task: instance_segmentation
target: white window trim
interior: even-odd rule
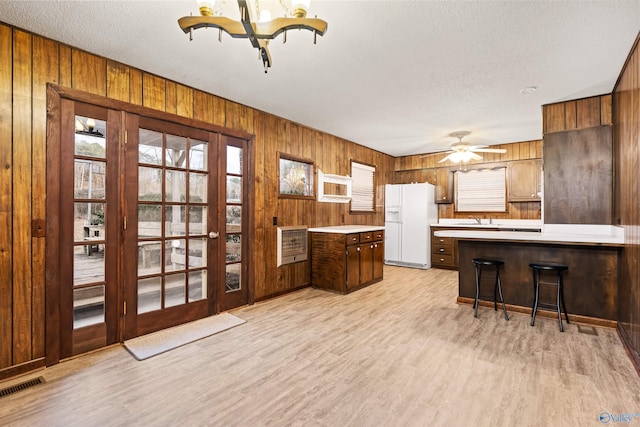
[[[352,212],[375,212],[375,167],[351,161],[351,168],[352,190],[351,206],[350,208]]]

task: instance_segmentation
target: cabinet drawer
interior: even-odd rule
[[[433,245],[432,248],[432,254],[435,256],[443,255],[447,255],[451,256],[453,254],[453,250],[452,246],[448,245]]]
[[[383,230],[373,231],[375,241],[383,241],[384,239],[384,232]]]
[[[433,236],[432,243],[432,244],[442,246],[447,245],[452,246],[453,244],[454,238],[452,237],[445,237]]]
[[[454,266],[454,260],[452,255],[442,255],[434,253],[433,255],[432,253],[432,264],[435,265],[440,265],[452,267]]]
[[[359,239],[359,234],[355,233],[353,234],[347,234],[346,237],[346,245],[358,244],[360,240]]]
[[[360,241],[360,243],[365,243],[372,242],[373,240],[373,232],[363,232],[365,233],[360,233],[359,237]]]

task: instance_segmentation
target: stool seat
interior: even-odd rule
[[[531,326],[534,326],[538,306],[541,305],[539,302],[539,292],[540,284],[543,283],[549,285],[553,285],[557,287],[556,305],[547,308],[557,309],[559,324],[559,328],[562,333],[564,331],[563,326],[561,309],[564,310],[565,318],[567,323],[570,323],[564,299],[563,284],[563,274],[569,270],[568,266],[561,264],[542,262],[534,262],[529,264],[529,267],[532,268],[533,273],[534,301],[532,311]],[[546,282],[540,282],[540,274],[543,271],[556,273],[556,283]],[[546,308],[547,304],[542,305]]]
[[[504,265],[504,261],[492,259],[482,258],[475,258],[471,260],[473,261],[472,262],[477,265],[488,265],[486,266],[493,265],[500,265],[500,266]]]
[[[500,267],[504,265],[504,261],[495,259],[483,258],[473,258],[472,261],[475,265],[476,279],[476,294],[474,304],[474,317],[477,317],[480,294],[480,286],[483,267],[495,267],[495,279],[493,299],[494,303],[494,310],[497,311],[497,307],[498,295],[499,295],[505,318],[508,322],[509,319],[503,297],[501,288]]]
[[[534,269],[543,270],[569,271],[568,270],[569,266],[559,264],[545,263],[532,263],[528,266]]]

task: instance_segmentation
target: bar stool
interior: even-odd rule
[[[500,271],[500,267],[504,265],[504,262],[500,260],[481,258],[475,258],[471,260],[475,264],[476,282],[476,293],[474,305],[474,317],[477,317],[480,293],[480,286],[483,267],[495,267],[495,280],[493,300],[494,302],[494,310],[497,311],[497,296],[499,295],[502,306],[504,312],[505,320],[509,320],[504,301],[501,288]]]
[[[531,326],[534,326],[536,314],[538,306],[545,308],[557,309],[559,324],[559,328],[561,332],[564,332],[561,311],[561,306],[564,311],[566,322],[570,324],[564,299],[563,286],[563,274],[568,271],[568,266],[564,265],[547,263],[532,263],[528,265],[533,269],[534,289],[534,302],[532,311]],[[555,306],[548,304],[539,304],[539,290],[540,284],[552,285],[557,287],[557,294]],[[540,273],[544,271],[555,272],[556,274],[556,283],[550,282],[540,282]]]

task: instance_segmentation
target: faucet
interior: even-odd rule
[[[470,219],[474,219],[477,223],[477,224],[481,224],[481,218],[477,217],[476,217],[469,216]]]

